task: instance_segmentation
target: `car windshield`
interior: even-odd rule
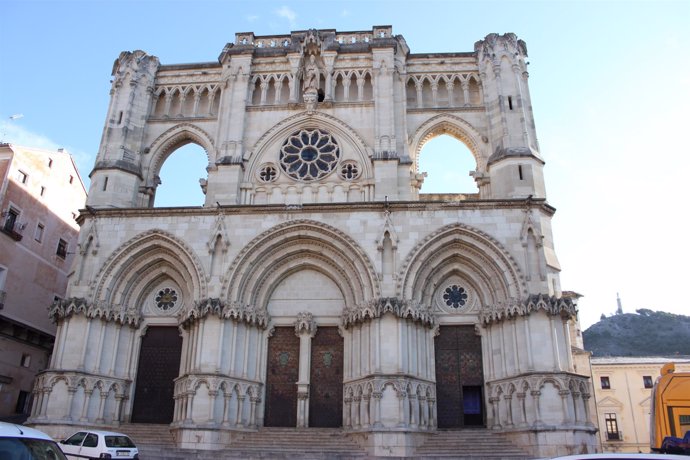
[[[0,438],[0,459],[35,460],[66,460],[66,458],[56,443],[48,440],[41,439],[19,438]]]
[[[106,447],[113,448],[134,448],[135,446],[133,442],[131,441],[129,437],[125,436],[105,436]]]

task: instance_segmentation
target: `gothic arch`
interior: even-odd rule
[[[445,226],[430,234],[416,245],[405,258],[398,276],[398,290],[402,298],[413,300],[425,305],[431,305],[435,284],[451,274],[457,274],[470,282],[479,296],[479,300],[482,305],[491,305],[510,299],[521,298],[527,294],[524,277],[514,259],[500,243],[484,232],[464,224],[457,223]]]
[[[162,230],[154,229],[134,237],[114,251],[103,265],[92,286],[93,302],[98,305],[118,306],[124,309],[135,309],[147,289],[162,276],[170,277],[185,291],[188,298],[205,298],[207,294],[206,279],[202,264],[191,248],[171,234]]]
[[[213,164],[217,157],[216,148],[212,137],[202,129],[190,123],[180,123],[167,130],[155,139],[150,145],[148,161],[144,163],[143,170],[144,177],[147,184],[154,184],[154,177],[159,174],[164,162],[176,149],[190,143],[194,143],[200,146],[205,150],[209,165]]]
[[[481,172],[486,170],[487,162],[489,155],[488,145],[483,140],[484,137],[471,125],[466,121],[456,116],[444,113],[436,115],[428,119],[420,125],[410,139],[410,151],[412,153],[416,171],[419,171],[419,154],[424,144],[434,137],[443,134],[447,134],[455,138],[466,145],[474,157],[477,164],[477,170]]]
[[[318,271],[333,280],[341,291],[348,307],[380,296],[380,289],[374,266],[365,253],[354,240],[336,228],[318,222],[307,220],[296,220],[279,225],[260,234],[245,246],[232,263],[221,291],[222,298],[245,305],[251,305],[260,310],[265,310],[272,291],[286,277],[297,271],[308,268]]]
[[[303,112],[290,117],[286,118],[268,130],[261,136],[252,149],[245,153],[244,160],[248,161],[247,170],[248,178],[252,176],[262,160],[262,154],[269,146],[282,141],[296,130],[303,128],[319,128],[324,129],[334,134],[341,144],[346,143],[355,149],[355,155],[360,161],[362,168],[361,177],[368,178],[373,177],[373,171],[369,158],[373,152],[366,144],[362,137],[351,127],[338,118],[320,112],[312,113]]]

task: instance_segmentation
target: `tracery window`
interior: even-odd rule
[[[173,308],[178,299],[177,293],[174,289],[168,288],[164,288],[159,291],[155,298],[156,304],[159,309],[164,310],[169,310]]]
[[[303,129],[287,137],[280,150],[279,159],[282,169],[293,179],[304,181],[311,181],[323,178],[328,175],[336,168],[340,155],[340,149],[336,141],[329,132],[319,129]]]
[[[358,178],[360,172],[358,164],[355,162],[350,161],[343,164],[340,169],[340,175],[342,179],[350,181]]]
[[[457,309],[465,305],[468,297],[467,293],[464,288],[456,285],[453,285],[446,288],[443,295],[443,298],[447,306]]]
[[[261,166],[258,174],[261,181],[266,183],[274,181],[277,177],[278,172],[276,168],[271,164],[266,164]]]

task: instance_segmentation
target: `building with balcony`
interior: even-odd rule
[[[0,409],[0,419],[22,420],[28,416],[34,379],[37,373],[47,367],[55,336],[56,326],[49,316],[49,306],[64,297],[71,265],[77,248],[78,224],[75,220],[86,199],[86,190],[71,156],[64,150],[43,150],[7,144],[0,144]]]
[[[602,357],[591,359],[593,385],[596,400],[599,431],[602,447],[605,452],[622,452],[626,453],[643,452],[650,452],[650,419],[651,391],[662,367],[669,362],[676,362],[676,372],[690,372],[690,359],[683,359],[659,357]]]

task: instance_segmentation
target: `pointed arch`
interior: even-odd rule
[[[410,252],[404,261],[398,277],[398,290],[403,298],[414,300],[430,306],[435,287],[448,277],[455,274],[467,280],[476,291],[482,305],[491,305],[511,299],[520,298],[527,295],[524,277],[514,259],[499,242],[484,232],[464,224],[457,223],[445,226],[430,234],[416,245]]]
[[[201,262],[190,247],[170,233],[158,229],[154,229],[130,239],[110,255],[95,279],[92,296],[95,304],[100,305],[119,306],[122,310],[140,308],[141,297],[149,289],[164,278],[171,279],[183,290],[186,298],[205,298],[207,294],[206,278]]]
[[[146,183],[151,184],[155,183],[154,176],[158,175],[162,166],[165,161],[174,151],[183,146],[190,143],[194,143],[202,147],[205,151],[209,165],[214,164],[217,158],[217,153],[212,136],[202,129],[190,123],[180,123],[167,130],[152,142],[149,148],[149,153],[148,162],[144,162],[143,173],[146,179]]]
[[[318,222],[307,220],[297,220],[273,227],[259,235],[246,245],[231,264],[229,272],[221,290],[223,298],[244,305],[251,305],[260,310],[265,310],[272,292],[281,281],[291,274],[304,269],[313,269],[330,278],[339,288],[345,300],[346,308],[380,296],[379,282],[373,265],[366,254],[354,240],[336,228]]]
[[[251,149],[246,151],[244,160],[248,162],[247,173],[249,177],[253,177],[254,172],[262,160],[262,153],[270,146],[281,142],[296,130],[304,128],[318,128],[331,132],[338,139],[341,144],[347,144],[356,151],[354,156],[359,159],[363,169],[361,176],[365,178],[373,177],[372,165],[369,159],[372,155],[373,151],[364,140],[351,126],[339,119],[330,115],[318,112],[314,113],[303,112],[284,119],[265,132]]]
[[[420,125],[410,139],[410,151],[412,155],[416,170],[419,171],[419,154],[424,144],[432,138],[442,134],[447,134],[457,139],[466,145],[474,157],[477,164],[477,170],[481,172],[485,172],[489,156],[489,147],[487,143],[483,141],[484,137],[472,126],[466,121],[456,116],[444,113],[432,117],[428,119]]]

